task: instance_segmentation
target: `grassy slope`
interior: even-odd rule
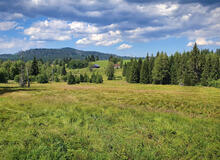
[[[218,159],[220,155],[220,118],[219,113],[220,109],[220,90],[215,88],[199,87],[163,86],[135,84],[129,84],[123,81],[104,81],[104,84],[91,84],[87,83],[69,86],[65,83],[33,84],[30,89],[25,89],[17,88],[17,84],[1,84],[0,91],[0,159],[99,159]]]

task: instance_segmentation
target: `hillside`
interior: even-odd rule
[[[97,56],[100,58],[98,59],[104,60],[108,59],[111,55],[115,56],[120,57],[114,54],[100,53],[102,52],[92,51],[85,51],[79,50],[72,48],[51,49],[47,49],[44,48],[40,49],[31,49],[23,52],[19,52],[15,54],[0,54],[0,59],[5,60],[12,60],[19,59],[23,54],[24,60],[32,60],[34,56],[35,57],[38,59],[47,60],[61,59],[65,58],[80,59],[85,59],[85,57],[91,55]],[[130,57],[121,57],[123,58],[127,59]]]

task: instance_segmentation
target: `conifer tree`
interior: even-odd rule
[[[108,81],[109,80],[113,80],[114,78],[114,63],[109,61],[108,65],[106,69],[106,73]]]
[[[201,83],[203,86],[207,86],[209,81],[211,78],[212,63],[212,60],[210,55],[207,55],[206,58],[206,60],[203,72],[202,74]]]
[[[65,63],[63,63],[61,74],[62,76],[66,75],[67,71],[66,73]]]
[[[153,82],[156,84],[169,84],[170,79],[169,74],[169,65],[168,56],[166,54],[162,53],[160,55],[159,54],[155,60],[153,71]]]
[[[129,77],[128,82],[131,83],[139,83],[140,76],[139,78],[140,74],[139,76],[139,68],[138,63],[136,59],[134,59],[131,63],[131,65],[129,70],[130,74],[129,72]]]
[[[146,84],[150,83],[150,79],[148,78],[150,78],[149,73],[150,75],[149,64],[149,57],[147,54],[147,56],[143,63],[142,64],[140,75],[140,83],[142,83]]]
[[[31,70],[31,75],[35,75],[35,76],[39,74],[38,62],[35,56],[34,59],[32,63]]]

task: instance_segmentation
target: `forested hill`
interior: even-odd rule
[[[69,57],[73,59],[85,59],[85,57],[91,55],[98,56],[100,60],[104,60],[108,59],[111,55],[118,57],[120,57],[116,55],[103,53],[94,51],[85,51],[79,50],[72,48],[63,48],[61,49],[32,49],[14,54],[0,54],[0,59],[5,60],[9,60],[7,59],[14,60],[21,58],[21,54],[22,56],[23,54],[24,60],[32,60],[34,56],[35,57],[38,59],[46,60],[50,60],[61,59]],[[130,58],[128,57],[121,57],[123,58]]]

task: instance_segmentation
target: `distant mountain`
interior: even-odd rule
[[[73,59],[85,59],[85,57],[91,55],[98,56],[100,60],[104,60],[108,59],[111,55],[118,57],[124,58],[125,59],[129,59],[130,57],[123,56],[125,57],[118,56],[114,54],[110,54],[93,51],[85,51],[79,50],[72,48],[51,49],[47,49],[43,48],[41,49],[32,49],[14,54],[0,54],[0,59],[5,60],[13,60],[20,59],[23,55],[24,60],[31,60],[35,57],[38,59],[46,60],[50,60],[61,59],[69,57]]]

